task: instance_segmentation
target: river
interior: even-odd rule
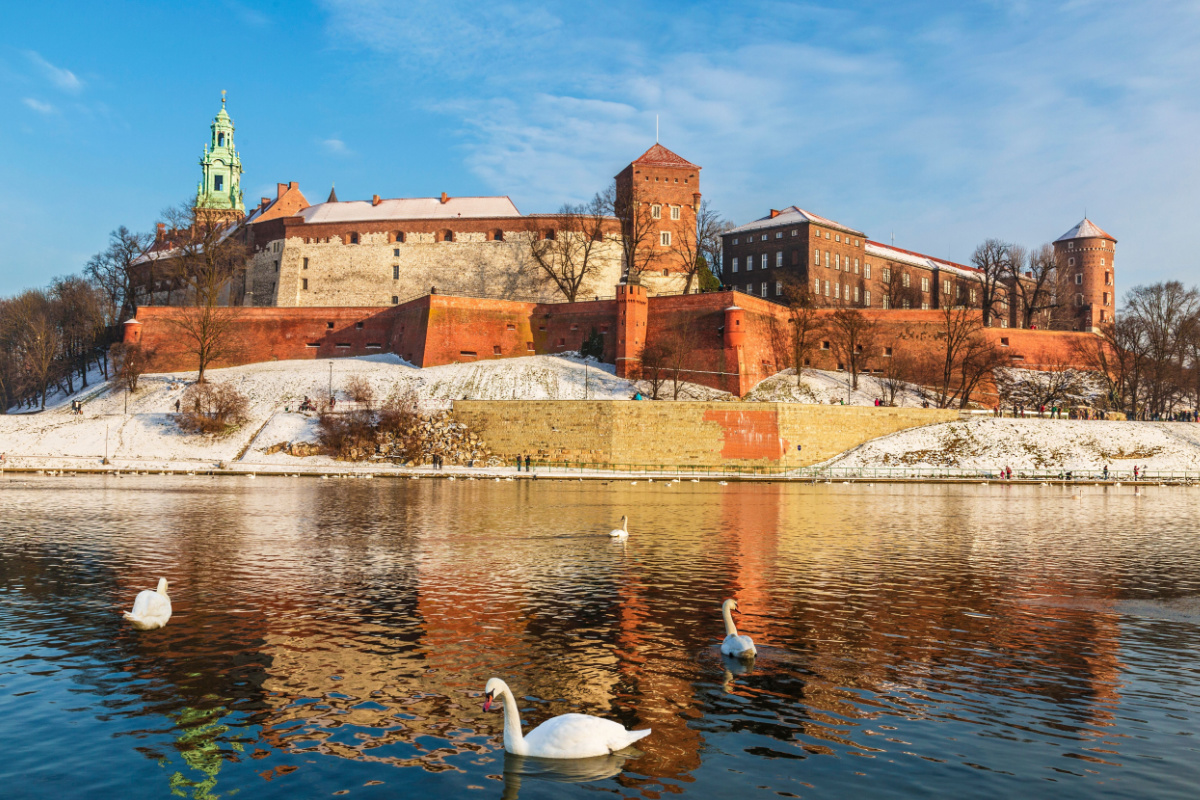
[[[1200,781],[1200,557],[1196,525],[1200,490],[1178,487],[1084,487],[977,485],[805,485],[636,482],[381,480],[159,476],[58,477],[9,475],[0,480],[0,779],[5,797],[313,797],[578,798],[612,794],[627,798],[1012,796],[1192,798]],[[574,710],[653,730],[633,751],[587,762],[543,762],[504,755],[501,712],[481,710],[483,686],[492,675],[505,679],[518,699],[525,728]],[[168,578],[175,616],[162,631],[135,632],[118,615],[160,577]],[[752,636],[761,652],[749,668],[721,658],[723,599],[737,598],[739,631]],[[627,543],[608,540],[623,513],[630,517]]]

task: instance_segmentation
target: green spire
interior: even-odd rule
[[[200,163],[202,170],[202,180],[199,184],[195,206],[199,208],[227,210],[244,213],[243,197],[240,182],[242,168],[239,155],[234,147],[234,125],[225,108],[225,91],[222,91],[222,105],[211,126],[211,140],[205,147]]]

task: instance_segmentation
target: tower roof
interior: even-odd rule
[[[331,190],[328,198],[326,202],[329,203],[335,203],[339,202],[335,190],[335,186],[331,184]]]
[[[1115,238],[1101,229],[1085,217],[1082,221],[1057,239],[1055,241],[1064,241],[1083,238],[1104,238],[1116,242]]]
[[[660,144],[657,143],[631,163],[639,165],[676,167],[700,169],[697,165],[693,164]]]

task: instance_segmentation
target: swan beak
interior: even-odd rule
[[[483,706],[483,711],[490,711],[493,701],[493,694],[489,692],[486,696],[485,702]]]

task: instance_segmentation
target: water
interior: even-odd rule
[[[1200,776],[1196,734],[1200,731],[1200,558],[1195,529],[1200,490],[1085,487],[1080,501],[1059,487],[709,484],[347,480],[175,477],[5,478],[0,482],[0,792],[8,797],[460,797],[772,797],[917,796],[1194,797]],[[506,758],[499,712],[482,712],[482,688],[491,676],[504,677],[518,697],[526,729],[556,714],[579,710],[655,731],[634,751],[581,764]],[[117,615],[160,576],[168,577],[176,616],[161,632],[137,633]],[[761,655],[749,670],[721,659],[720,601],[738,598],[740,630],[756,639]],[[629,514],[631,536],[624,547],[603,534]]]

